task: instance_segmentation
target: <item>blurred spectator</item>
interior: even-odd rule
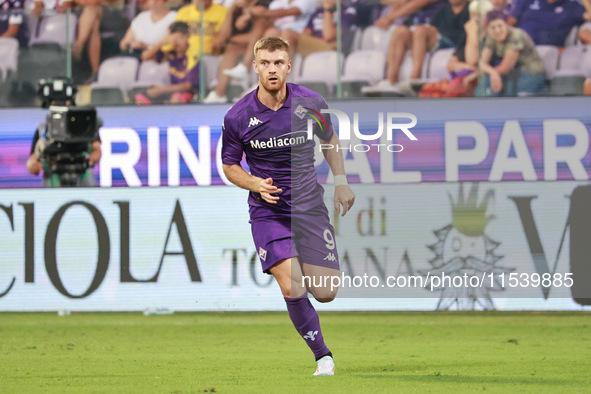
[[[250,11],[255,17],[266,18],[271,26],[264,32],[263,36],[281,36],[281,32],[289,28],[299,34],[303,32],[307,24],[310,17],[319,4],[319,0],[273,0],[268,9],[254,8]],[[225,75],[229,76],[239,81],[246,81],[248,78],[248,70],[254,60],[254,55],[250,49],[245,54],[242,62],[235,67],[224,71]],[[252,43],[248,48],[253,48],[255,43]],[[260,38],[259,36],[255,41]]]
[[[480,67],[484,74],[484,83],[487,95],[495,96],[500,95],[510,96],[535,94],[541,92],[544,88],[546,78],[544,64],[537,51],[534,43],[525,31],[507,25],[507,14],[501,10],[492,10],[487,15],[487,28],[488,32],[480,62]],[[502,59],[499,65],[492,67],[491,60],[494,54]]]
[[[488,0],[474,0],[469,3],[470,20],[464,24],[465,35],[449,60],[447,64],[447,68],[450,73],[450,78],[443,95],[448,97],[453,96],[473,96],[477,81],[478,72],[477,68],[480,56],[480,50],[483,46],[487,34],[486,25],[486,14],[495,8],[492,2]]]
[[[72,1],[48,0],[34,0],[34,7],[31,14],[37,18],[40,18],[43,14],[43,12],[54,11],[60,13],[65,13],[66,10],[72,6]]]
[[[516,0],[511,16],[508,21],[510,25],[518,27],[526,32],[532,39],[536,45],[551,45],[561,47],[565,46],[565,41],[568,35],[573,28],[578,26],[586,19],[591,21],[591,6],[589,6],[589,0],[584,0],[587,8],[587,14],[584,6],[577,1],[569,0]]]
[[[587,95],[591,95],[591,78],[587,78],[584,83],[584,94]]]
[[[398,75],[407,50],[411,50],[412,64],[411,79],[420,78],[426,53],[433,50],[454,47],[461,42],[465,34],[464,25],[469,19],[468,0],[451,0],[449,4],[441,6],[441,2],[431,2],[413,16],[408,19],[405,24],[396,28],[392,34],[389,44],[387,63],[387,79],[379,83],[379,86],[389,87],[398,81]],[[399,8],[402,9],[415,1],[423,3],[427,0],[412,0]],[[378,20],[375,24],[379,26],[382,22]],[[389,18],[393,18],[390,11]]]
[[[323,0],[322,6],[316,9],[314,13],[309,17],[308,23],[302,33],[298,33],[291,29],[287,29],[283,30],[282,35],[290,44],[291,58],[296,50],[304,58],[309,54],[314,52],[336,50],[337,32],[336,0]],[[344,6],[341,10],[341,28],[343,32],[350,30],[353,26],[357,24],[357,11],[354,5]]]
[[[186,103],[192,101],[199,88],[199,66],[197,56],[190,55],[190,33],[188,24],[177,21],[169,26],[169,32],[166,37],[153,46],[145,50],[142,54],[142,60],[155,60],[159,62],[166,60],[169,64],[169,69],[171,85],[167,86],[153,86],[148,89],[145,94],[141,93],[136,94],[135,99],[136,103],[143,104],[150,104],[154,101],[158,103],[168,101],[173,104],[182,103]]]
[[[389,8],[389,12],[375,21],[374,25],[383,29],[386,30],[400,18],[411,17],[405,22],[407,26],[416,25],[429,24],[436,13],[439,9],[448,4],[448,0],[395,0],[391,7]]]
[[[264,18],[256,17],[252,14],[252,10],[261,7],[267,9],[271,0],[237,0],[230,9],[220,32],[213,43],[214,50],[225,48],[218,70],[217,81],[215,89],[204,99],[204,103],[224,103],[228,100],[225,93],[231,77],[225,75],[224,71],[232,68],[237,65],[239,57],[244,55],[262,35],[268,25],[268,21]]]
[[[0,38],[16,38],[19,42],[20,46],[23,47],[28,44],[29,34],[26,24],[24,22],[24,15],[23,0],[0,0]]]
[[[114,0],[74,0],[75,3],[83,7],[78,19],[78,27],[77,38],[71,47],[72,51],[72,55],[76,60],[80,60],[85,48],[88,55],[92,73],[91,82],[96,80],[100,63],[102,41],[101,43],[100,27],[104,12],[103,7],[103,3],[110,3]]]
[[[145,10],[140,13],[133,19],[129,28],[120,43],[120,51],[134,53],[138,55],[150,46],[156,44],[166,36],[168,32],[168,27],[175,21],[177,13],[168,9],[166,5],[166,0],[147,0],[144,4]]]
[[[470,17],[469,21],[464,24],[465,35],[456,48],[455,51],[448,62],[447,67],[450,72],[457,72],[463,70],[476,70],[477,68],[480,55],[479,51],[483,44],[487,34],[486,25],[486,14],[495,8],[492,2],[488,0],[474,0],[469,3],[469,11]]]
[[[491,0],[494,8],[504,10],[509,13],[513,10],[513,4],[514,2],[507,0]]]
[[[203,29],[203,54],[209,55],[212,54],[219,54],[220,47],[214,47],[214,42],[219,34],[225,19],[227,15],[228,9],[221,5],[217,4],[213,4],[213,0],[196,0],[195,4],[190,4],[183,7],[178,11],[176,20],[184,22],[189,25],[190,37],[189,42],[190,46],[189,51],[189,56],[200,57],[200,12],[199,10],[200,4],[203,4],[203,20],[204,24]]]

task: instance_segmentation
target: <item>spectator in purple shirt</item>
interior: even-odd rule
[[[301,33],[291,29],[286,29],[282,31],[282,37],[286,39],[290,44],[290,48],[291,52],[298,51],[304,58],[311,53],[323,51],[330,51],[336,49],[337,30],[336,7],[336,0],[324,0],[321,7],[317,8],[310,17],[304,31]],[[342,31],[348,31],[357,21],[357,11],[355,7],[351,5],[349,6],[344,6],[341,11],[341,25]],[[289,53],[292,60],[294,53]]]
[[[23,47],[27,45],[29,37],[28,29],[24,24],[24,11],[23,6],[24,0],[0,0],[0,38],[15,38],[19,41],[19,45]]]
[[[199,65],[196,58],[188,55],[190,33],[188,23],[178,21],[171,24],[169,28],[169,34],[157,44],[145,50],[142,54],[142,60],[154,60],[161,62],[164,60],[168,61],[171,85],[167,86],[153,86],[148,89],[145,94],[141,93],[136,94],[135,99],[137,103],[144,104],[151,104],[155,99],[159,102],[169,100],[170,104],[186,103],[192,100],[198,91],[199,85]]]
[[[513,10],[508,21],[510,25],[518,27],[526,32],[532,39],[536,45],[551,45],[561,47],[565,45],[565,41],[568,35],[573,28],[580,25],[585,19],[585,8],[582,4],[575,0],[516,0]],[[586,18],[591,21],[591,15],[587,12]],[[587,11],[591,11],[590,7]]]

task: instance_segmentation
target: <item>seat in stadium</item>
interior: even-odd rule
[[[302,56],[298,53],[297,52],[292,60],[292,68],[290,73],[287,78],[287,82],[292,82],[297,81],[297,80],[301,73],[301,71],[303,60]],[[257,75],[256,81],[250,81],[253,83],[258,82],[258,77]],[[256,77],[256,72],[255,75]]]
[[[574,26],[571,30],[567,36],[565,40],[565,47],[568,47],[576,45],[578,41],[578,34],[579,26]]]
[[[66,42],[72,43],[74,40],[77,23],[77,19],[76,15],[72,13],[69,18],[69,40],[67,40],[67,33],[66,14],[57,14],[44,17],[38,22],[37,35],[33,35],[30,41],[29,45],[33,46],[38,44],[55,43],[64,49],[66,46]]]
[[[18,63],[19,43],[17,39],[13,38],[0,38],[0,80],[6,80],[9,73],[12,72],[16,72]]]
[[[103,85],[110,84],[126,89],[136,81],[136,77],[138,73],[139,63],[138,59],[134,57],[122,56],[108,58],[100,64],[97,82]]]
[[[582,68],[582,64],[584,52],[584,47],[580,46],[572,46],[564,48],[564,49],[560,57],[559,64],[559,70],[579,70]]]
[[[136,82],[141,83],[147,84],[170,85],[170,80],[169,67],[167,62],[159,63],[155,61],[149,60],[147,61],[143,61],[139,66],[137,80]]]
[[[550,91],[551,95],[560,96],[583,95],[583,88],[585,80],[585,76],[580,74],[566,75],[559,75],[558,74],[551,80],[550,87]]]
[[[438,81],[449,77],[449,72],[447,68],[447,64],[452,56],[456,48],[447,48],[445,49],[440,49],[433,53],[430,58],[427,77],[429,79]]]
[[[102,105],[118,105],[126,103],[125,93],[123,90],[115,86],[109,85],[102,86],[100,83],[95,83],[91,85],[91,89],[90,93],[91,97],[91,104],[99,106]]]
[[[583,56],[582,64],[582,68],[583,72],[587,78],[591,78],[591,46],[587,46],[587,49]]]
[[[555,73],[558,68],[559,52],[558,48],[554,46],[546,45],[537,45],[536,47],[537,51],[545,65],[547,79],[549,80],[553,79]]]
[[[402,63],[400,67],[398,78],[399,82],[402,82],[411,80],[411,76],[413,64],[412,59],[411,52],[409,49],[406,53]],[[420,80],[428,80],[428,72],[431,53],[426,53],[425,58],[423,64]]]
[[[205,55],[200,59],[203,63],[203,67],[204,73],[203,80],[207,82],[205,82],[206,93],[215,88],[217,84],[217,78],[218,70],[220,62],[220,58],[216,56],[210,55]]]
[[[361,36],[360,45],[359,49],[366,50],[380,50],[386,52],[388,47],[388,45],[394,26],[388,30],[384,30],[376,26],[368,26],[363,32]]]
[[[149,87],[153,85],[159,85],[163,86],[170,85],[170,76],[167,62],[159,63],[155,61],[149,60],[147,61],[143,61],[139,66],[137,80],[129,85],[128,94],[130,98],[134,97],[136,93],[142,93]]]
[[[124,101],[128,91],[134,84],[138,73],[139,61],[134,57],[120,56],[107,59],[100,64],[97,82],[91,84],[91,97],[99,97],[95,91],[103,90],[105,91],[120,90]],[[102,101],[104,97],[115,97],[113,93],[105,93],[104,96],[100,96]],[[119,98],[116,102],[119,103]]]
[[[323,51],[310,54],[304,60],[302,64],[301,75],[297,78],[297,82],[301,84],[312,83],[323,83],[327,85],[327,90],[332,93],[332,87],[337,83],[337,74],[343,70],[339,67],[339,61],[342,68],[343,56],[335,51]]]
[[[359,50],[351,53],[346,59],[344,65],[344,71],[341,81],[363,81],[371,84],[384,79],[386,62],[386,56],[383,51],[373,50]]]

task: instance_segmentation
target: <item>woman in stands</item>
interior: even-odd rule
[[[527,95],[534,95],[543,91],[546,80],[544,64],[537,52],[535,45],[530,37],[522,29],[510,27],[507,23],[507,15],[504,11],[494,9],[487,14],[487,29],[488,33],[485,42],[480,61],[480,68],[484,75],[486,95],[493,96],[502,95],[506,96]],[[497,66],[490,65],[494,54],[502,60]]]
[[[124,52],[130,52],[141,57],[141,53],[150,46],[154,45],[164,38],[168,33],[169,26],[175,21],[177,13],[168,9],[166,0],[147,0],[144,6],[145,10],[137,15],[133,20],[125,35],[120,43],[120,49]]]

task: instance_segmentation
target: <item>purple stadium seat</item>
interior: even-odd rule
[[[145,85],[157,84],[158,85],[170,85],[170,81],[169,66],[167,62],[158,63],[154,61],[143,61],[139,66],[138,75],[136,83],[142,83]]]
[[[441,80],[449,77],[449,72],[447,68],[447,64],[452,56],[456,48],[447,48],[445,49],[440,49],[433,53],[430,57],[428,78],[434,80]]]
[[[591,78],[591,47],[587,45],[587,49],[583,56],[582,65],[582,70],[585,75],[587,78]]]
[[[552,79],[558,67],[559,51],[557,47],[548,45],[537,45],[536,48],[541,58],[544,63],[546,70],[546,75],[548,79]]]
[[[384,30],[378,27],[374,26],[368,26],[363,32],[361,36],[360,45],[359,49],[366,50],[380,50],[386,52],[388,47],[389,42],[393,29],[394,31],[395,26],[393,26],[388,30]]]
[[[411,79],[412,68],[413,66],[411,54],[410,50],[406,52],[406,53],[402,63],[400,67],[398,78],[399,82],[408,81]],[[430,53],[426,53],[422,69],[421,76],[420,80],[426,80],[428,76],[427,71],[429,67],[430,58],[431,54]]]
[[[44,17],[40,20],[38,28],[38,34],[30,39],[30,45],[49,43],[58,43],[62,48],[66,47],[67,36],[66,31],[66,14],[56,14],[54,15]],[[74,41],[77,22],[77,18],[75,14],[71,14],[69,18],[69,44]]]
[[[386,57],[384,51],[372,50],[359,50],[353,52],[346,58],[344,66],[344,73],[341,81],[364,81],[371,84],[384,79],[386,61]]]
[[[5,80],[7,76],[8,70],[16,72],[17,68],[18,53],[19,47],[19,43],[17,39],[13,38],[0,38],[0,80]]]
[[[302,64],[301,74],[297,79],[298,83],[307,82],[324,82],[328,85],[332,85],[336,84],[337,78],[337,73],[341,73],[341,70],[337,70],[337,60],[339,56],[342,64],[342,54],[339,54],[335,51],[323,51],[310,54],[304,60]]]
[[[136,77],[138,72],[139,63],[138,58],[121,56],[119,57],[114,57],[107,59],[101,63],[98,73],[98,80],[97,82],[103,85],[108,84],[119,86],[125,89],[136,81]]]

